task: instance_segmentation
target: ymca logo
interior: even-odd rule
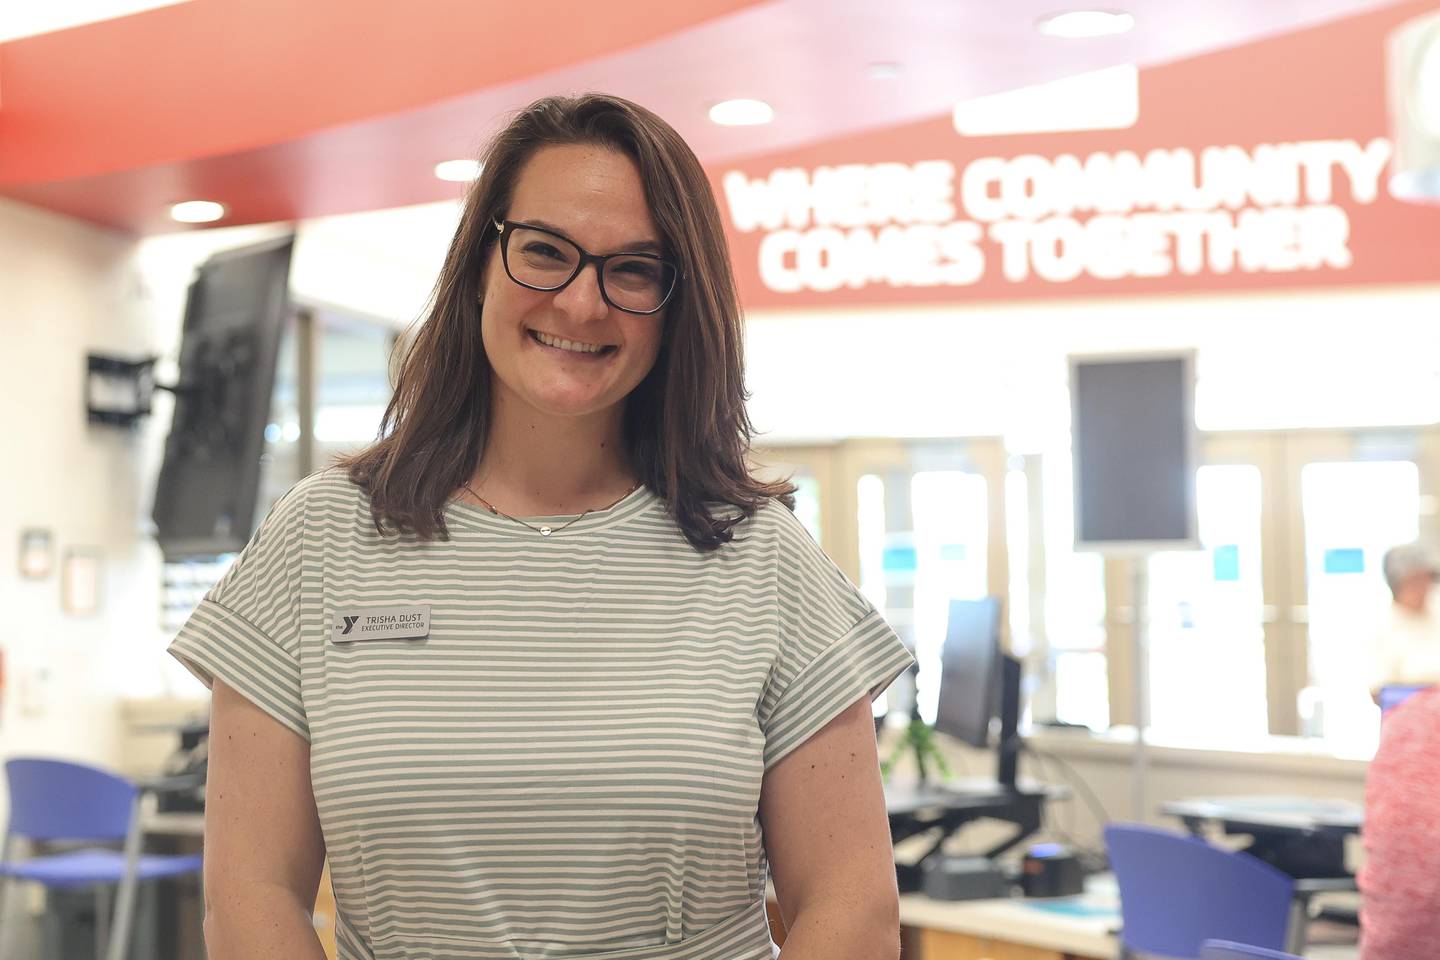
[[[419,605],[372,607],[352,606],[334,610],[330,641],[347,647],[352,643],[360,641],[403,640],[421,640],[429,638],[431,606]]]

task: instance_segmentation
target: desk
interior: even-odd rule
[[[203,921],[204,917],[203,883],[200,878],[184,877],[167,883],[166,887],[173,895],[161,897],[157,903],[157,949],[161,955],[181,960],[202,960],[204,953]],[[153,796],[142,795],[140,821],[142,853],[193,854],[203,851],[204,814],[196,812],[157,813],[154,809]]]
[[[1359,832],[1363,826],[1363,806],[1346,801],[1316,799],[1303,797],[1261,796],[1257,797],[1223,797],[1186,799],[1162,804],[1161,812],[1181,818],[1193,832],[1198,832],[1197,826],[1204,821],[1220,822],[1231,833],[1283,832],[1300,833],[1342,838]]]
[[[1193,835],[1202,836],[1206,823],[1215,823],[1228,835],[1249,835],[1253,840],[1244,850],[1295,879],[1295,895],[1290,949],[1301,953],[1305,947],[1310,902],[1317,894],[1356,891],[1356,880],[1345,864],[1345,839],[1360,832],[1363,825],[1363,806],[1346,801],[1281,796],[1189,798],[1162,804],[1161,812],[1180,818]]]
[[[1004,899],[951,902],[934,900],[917,893],[900,896],[903,955],[907,960],[1110,960],[1118,954],[1118,939],[1109,932],[1120,927],[1118,896],[1113,878],[1102,876],[1087,881],[1087,892],[1080,897],[1045,900]],[[767,905],[770,911],[773,940],[782,946],[785,932],[771,888]]]
[[[1119,943],[1111,931],[1120,927],[1118,901],[1112,900],[1108,909],[1090,896],[1053,901],[983,900],[948,903],[913,894],[901,896],[901,926],[917,929],[920,960],[1060,960],[1110,960],[1118,955]],[[1061,908],[1075,906],[1075,913],[1055,912],[1045,907]]]
[[[141,830],[148,835],[160,835],[204,837],[204,814],[200,812],[186,812],[164,813],[148,812],[141,817]]]
[[[924,862],[937,854],[954,832],[977,819],[994,819],[1015,825],[1015,831],[1002,842],[983,852],[984,856],[993,858],[1010,849],[1041,828],[1045,801],[1052,799],[1061,799],[1068,795],[1068,788],[1021,782],[1015,789],[1007,789],[992,781],[958,780],[919,788],[915,784],[886,785],[884,791],[892,845],[940,827],[940,835],[914,863],[897,863],[897,880],[900,893],[914,893],[922,888]]]
[[[1162,804],[1161,812],[1180,818],[1193,835],[1202,836],[1205,823],[1217,823],[1227,835],[1248,835],[1253,838],[1246,851],[1299,881],[1350,881],[1350,887],[1319,884],[1318,889],[1353,889],[1353,877],[1345,862],[1345,839],[1362,831],[1364,808],[1351,802],[1294,797],[1234,797],[1179,800]]]
[[[150,810],[141,816],[141,829],[147,837],[170,837],[184,843],[187,839],[204,838],[204,812],[159,813]],[[336,909],[327,858],[323,868],[312,918],[326,955],[331,960],[336,957],[335,928]],[[181,943],[203,942],[203,932],[197,931],[196,924],[203,921],[204,908],[202,899],[199,903],[183,903],[169,928],[177,930]],[[187,955],[177,950],[176,957],[183,957]]]

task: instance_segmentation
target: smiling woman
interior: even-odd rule
[[[669,125],[641,107],[613,97],[543,100],[519,114],[482,157],[482,174],[472,185],[437,287],[434,304],[406,354],[378,444],[342,464],[370,497],[378,528],[445,537],[444,505],[453,498],[486,504],[507,515],[568,514],[603,506],[642,483],[666,499],[690,543],[705,551],[728,541],[730,527],[773,496],[793,505],[793,485],[763,483],[742,462],[753,431],[744,404],[741,324],[720,217],[706,175],[694,155]]]
[[[522,111],[486,154],[437,285],[433,307],[407,351],[378,442],[292,488],[170,647],[216,693],[211,722],[213,798],[207,802],[207,932],[212,956],[297,956],[322,849],[331,863],[339,960],[565,960],[773,960],[765,902],[770,874],[787,925],[786,960],[893,960],[899,953],[898,893],[869,706],[914,659],[865,596],[828,560],[793,513],[795,485],[751,476],[739,313],[716,204],[697,160],[670,127],[642,107],[600,95],[541,101]]]
[[[484,349],[494,375],[491,443],[468,486],[490,502],[509,502],[520,513],[568,513],[570,495],[593,495],[599,503],[636,484],[624,445],[623,417],[625,400],[652,370],[662,342],[663,309],[673,287],[674,267],[639,249],[661,247],[637,167],[627,156],[607,147],[577,144],[549,146],[536,152],[522,169],[507,210],[511,219],[494,221],[499,238],[487,257],[481,326]],[[586,485],[576,492],[550,486],[574,479]],[[511,451],[523,443],[528,464]],[[583,466],[567,477],[562,463]]]

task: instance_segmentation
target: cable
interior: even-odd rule
[[[1076,839],[1071,831],[1074,827],[1074,793],[1065,799],[1071,810],[1071,830],[1049,822],[1048,818],[1050,803],[1042,804],[1042,829],[1049,830],[1072,849],[1081,866],[1082,871],[1089,876],[1109,869],[1108,859],[1103,848],[1085,844]],[[1030,752],[1040,768],[1040,774],[1046,782],[1054,782],[1044,754],[1040,751],[1031,748]],[[1052,756],[1048,759],[1059,759]]]
[[[1079,788],[1091,813],[1095,817],[1097,827],[1102,829],[1107,824],[1111,822],[1111,818],[1098,798],[1082,777],[1065,761],[1056,755],[1040,750],[1027,742],[1022,742],[1022,749],[1033,754],[1038,758],[1044,758],[1055,762],[1068,775],[1067,780]]]
[[[1072,814],[1069,830],[1057,823],[1052,823],[1050,815],[1051,804],[1047,802],[1041,805],[1041,829],[1048,833],[1052,833],[1068,844],[1078,849],[1082,846],[1075,838],[1072,831],[1075,825],[1073,819],[1073,805],[1070,807]],[[1035,759],[1040,767],[1040,774],[1044,781],[1048,782],[1052,781],[1050,770],[1043,757],[1034,752]]]
[[[1066,781],[1079,788],[1077,792],[1083,797],[1091,814],[1096,820],[1097,829],[1101,831],[1110,820],[1108,813],[1091,788],[1067,762],[1055,755],[1041,750],[1022,740],[1021,749],[1033,755],[1042,766],[1042,776],[1050,780],[1048,769],[1045,765],[1046,761],[1054,761],[1066,775]],[[1068,832],[1060,830],[1063,839],[1074,847],[1079,855],[1092,861],[1092,872],[1104,869],[1108,861],[1103,845],[1097,848],[1081,844]]]

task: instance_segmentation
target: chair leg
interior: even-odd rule
[[[1303,955],[1308,941],[1308,926],[1309,916],[1308,907],[1311,898],[1309,894],[1296,894],[1293,899],[1287,932],[1285,950],[1296,955]]]
[[[124,846],[125,860],[125,870],[117,891],[112,928],[105,960],[125,960],[131,935],[139,870],[139,861],[142,836],[140,822],[142,806],[138,799],[132,806],[131,817]]]

